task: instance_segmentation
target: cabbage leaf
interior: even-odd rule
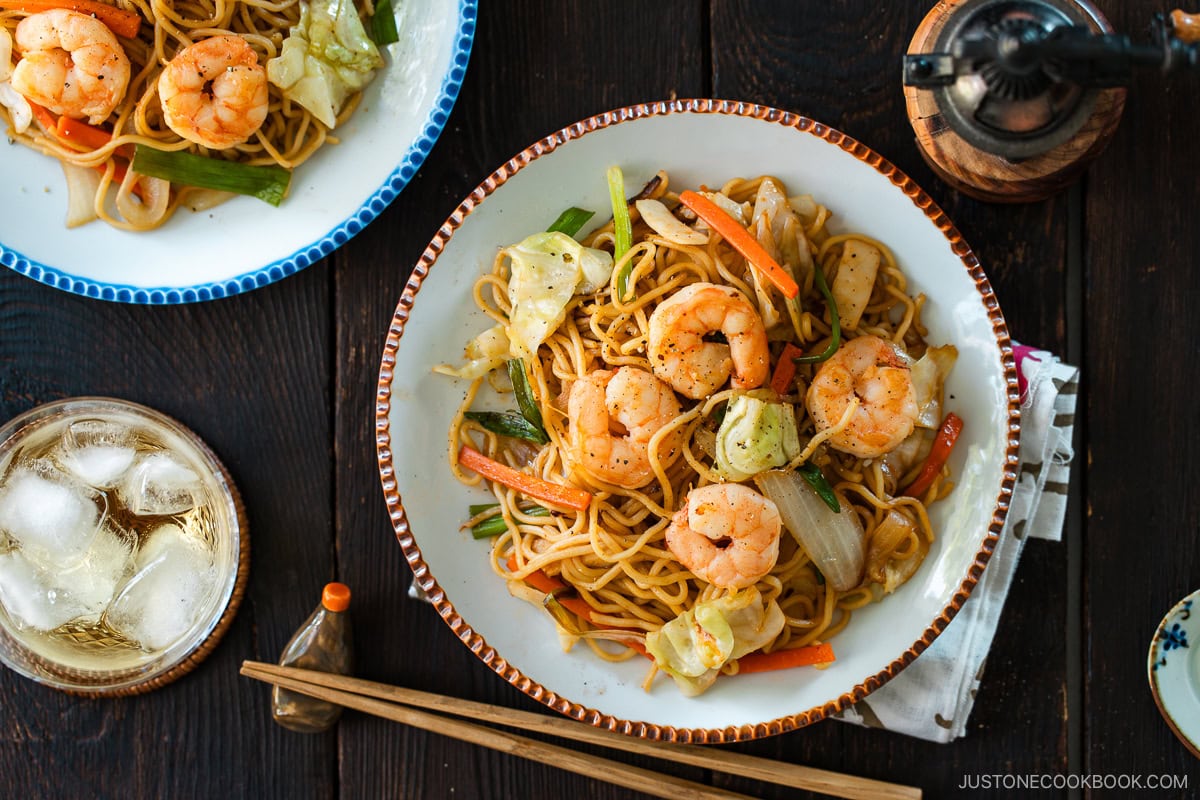
[[[696,696],[711,686],[724,664],[762,648],[776,637],[784,626],[785,616],[774,599],[763,603],[763,597],[755,587],[700,603],[664,625],[661,629],[647,634],[645,643],[646,649],[659,668],[671,676],[686,696]]]
[[[284,41],[279,56],[266,62],[269,81],[280,87],[285,97],[307,109],[328,128],[335,128],[337,116],[348,97],[364,88],[384,62],[379,50],[366,33],[353,0],[318,0],[302,5],[301,17]]]
[[[802,452],[794,410],[791,404],[779,402],[772,392],[754,391],[737,395],[730,400],[716,437],[715,455],[716,469],[725,478],[735,481],[742,481],[767,470],[786,464]]]
[[[509,357],[510,344],[502,325],[496,325],[484,331],[468,342],[464,350],[465,363],[458,367],[443,364],[434,367],[434,371],[441,374],[472,380],[481,377],[490,371],[504,365]]]
[[[508,293],[512,309],[506,332],[512,346],[512,356],[516,358],[533,358],[540,344],[563,322],[569,302],[575,294],[588,294],[596,292],[610,280],[613,265],[612,256],[607,252],[582,246],[571,237],[559,232],[543,232],[534,234],[502,251],[511,261]]]

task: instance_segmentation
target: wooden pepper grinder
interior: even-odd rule
[[[1193,43],[1200,42],[1200,15],[1186,13],[1178,9],[1170,13],[1170,25],[1176,37],[1186,43]]]
[[[1155,19],[1153,43],[1137,44],[1117,33],[1090,0],[940,0],[916,30],[903,63],[907,111],[922,154],[937,174],[958,190],[980,199],[999,202],[1030,202],[1052,195],[1069,185],[1112,139],[1122,115],[1128,82],[1134,66],[1153,65],[1167,71],[1180,67],[1196,67],[1200,19],[1177,11]]]

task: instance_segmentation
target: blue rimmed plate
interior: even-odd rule
[[[245,292],[280,280],[332,253],[378,216],[409,182],[432,149],[449,116],[465,74],[476,24],[477,0],[458,0],[454,14],[440,0],[406,0],[395,4],[400,42],[387,47],[388,66],[371,82],[357,111],[336,133],[341,143],[326,146],[294,173],[289,197],[277,209],[252,198],[240,197],[206,212],[180,211],[159,230],[147,233],[122,232],[97,221],[72,230],[65,229],[66,193],[61,170],[53,160],[18,145],[5,149],[0,197],[0,264],[56,288],[97,299],[144,304],[170,304],[203,301]]]
[[[1157,706],[1171,729],[1193,755],[1200,757],[1200,647],[1195,646],[1200,639],[1200,589],[1179,601],[1163,618],[1151,643],[1148,658],[1148,675],[1152,693]]]

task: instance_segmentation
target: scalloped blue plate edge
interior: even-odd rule
[[[416,173],[434,146],[446,124],[464,80],[473,43],[479,0],[460,0],[454,50],[450,64],[421,134],[410,146],[402,160],[378,189],[361,204],[360,208],[321,238],[270,264],[247,273],[216,282],[186,287],[140,287],[100,282],[75,276],[34,261],[0,243],[0,264],[34,280],[60,290],[89,298],[130,304],[167,305],[200,302],[241,294],[276,282],[299,271],[332,253],[373,221],[399,194]]]

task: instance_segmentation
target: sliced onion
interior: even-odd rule
[[[865,560],[865,536],[857,515],[847,504],[843,503],[839,512],[833,512],[800,475],[794,471],[773,470],[755,475],[755,481],[766,496],[777,505],[784,525],[806,551],[829,584],[839,591],[847,591],[859,585],[862,578]]]
[[[869,580],[881,584],[884,588],[885,593],[891,593],[910,578],[923,561],[928,549],[928,544],[924,537],[920,536],[915,521],[910,517],[896,509],[891,509],[873,532],[868,552],[866,573]],[[902,559],[892,558],[905,540],[914,536],[918,539],[918,546],[915,552]]]
[[[923,462],[930,450],[935,435],[934,431],[921,427],[916,427],[913,432],[898,446],[884,455],[881,459],[882,471],[898,485],[905,474],[919,463]]]
[[[74,228],[89,222],[97,218],[96,207],[96,197],[101,181],[101,176],[97,170],[65,162],[60,162],[65,178],[68,196],[67,208],[65,224],[67,228]]]
[[[12,38],[7,28],[0,28],[0,81],[8,81],[13,71],[12,59]]]
[[[513,457],[513,462],[512,466],[519,468],[532,464],[541,450],[540,446],[531,443],[520,439],[510,438],[506,438],[507,448]]]
[[[667,207],[658,200],[650,199],[638,199],[635,205],[643,221],[660,236],[667,240],[677,244],[686,245],[702,245],[707,243],[709,237],[706,233],[692,229],[675,217]]]
[[[153,227],[162,223],[165,219],[170,193],[170,183],[165,180],[139,174],[129,169],[116,195],[117,208],[125,220],[140,227]],[[140,192],[140,198],[134,192],[135,186]]]
[[[749,270],[763,323],[768,330],[776,329],[783,318],[780,312],[775,308],[770,288],[773,284],[759,270]],[[765,216],[759,216],[751,226],[751,230],[759,244],[776,262],[780,260],[775,238],[771,232],[770,220]],[[791,276],[792,270],[784,265],[784,270]]]
[[[186,194],[180,201],[185,207],[194,212],[199,212],[211,209],[238,196],[236,193],[218,190],[193,187],[188,187]]]
[[[942,401],[944,381],[956,362],[958,353],[954,344],[928,348],[925,355],[912,365],[911,377],[916,395],[918,410],[917,426],[921,428],[936,429],[940,427],[943,418]]]
[[[0,105],[8,109],[13,129],[17,134],[24,133],[33,122],[32,109],[27,100],[21,95],[7,82],[1,82],[0,87]]]
[[[693,435],[693,440],[699,450],[710,459],[715,459],[716,455],[716,432],[702,426],[696,429]]]
[[[803,220],[806,224],[810,224],[816,219],[818,211],[818,207],[812,195],[805,195],[788,198],[789,204]]]
[[[732,217],[744,226],[747,224],[747,216],[744,207],[721,192],[701,192],[702,195],[714,203],[723,211]]]
[[[881,252],[872,245],[857,239],[850,239],[845,242],[835,276],[830,288],[837,305],[841,325],[844,330],[856,330],[862,315],[868,304],[876,282],[876,277],[881,261]]]

